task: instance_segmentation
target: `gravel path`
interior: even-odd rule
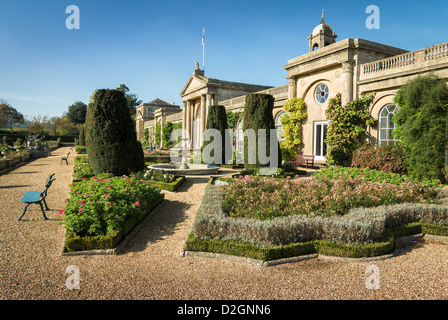
[[[61,256],[63,228],[59,210],[63,209],[69,188],[73,157],[69,161],[70,165],[60,164],[60,157],[67,154],[68,148],[60,148],[47,158],[35,160],[6,174],[0,175],[0,299],[157,299],[178,300],[221,299],[225,300],[254,299],[277,299],[284,300],[307,299],[448,299],[448,245],[438,242],[417,242],[402,248],[402,254],[383,261],[346,263],[320,260],[311,260],[265,268],[239,263],[206,258],[179,256],[200,203],[207,180],[206,178],[188,179],[176,194],[166,193],[166,200],[153,217],[128,244],[123,253],[117,256]],[[20,199],[25,191],[33,189],[40,190],[47,176],[56,171],[56,180],[48,193],[48,205],[52,210],[46,214],[50,221],[43,221],[39,206],[31,206],[21,223],[16,221],[22,208]],[[66,268],[71,265],[78,266],[80,274],[80,289],[69,290],[66,286],[67,275]],[[367,289],[366,280],[370,274],[366,274],[366,268],[374,263],[379,269],[379,289]]]

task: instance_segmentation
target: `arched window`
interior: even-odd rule
[[[393,116],[394,116],[397,109],[394,104],[388,104],[381,109],[379,116],[379,145],[395,145],[399,142],[392,135],[393,130],[396,128],[396,124],[392,120]]]
[[[275,127],[277,130],[277,137],[279,141],[284,141],[284,136],[281,122],[281,118],[287,113],[284,111],[280,111],[282,112],[279,112],[275,120]]]
[[[243,123],[243,118],[240,118],[237,123],[236,134],[236,148],[237,154],[242,154],[244,149],[244,142]]]

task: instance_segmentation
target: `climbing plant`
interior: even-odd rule
[[[286,113],[280,120],[282,125],[284,140],[280,144],[281,148],[292,158],[294,158],[302,144],[302,128],[303,122],[308,116],[306,109],[307,107],[305,103],[302,98],[292,98],[283,107]]]
[[[341,100],[341,94],[337,94],[334,98],[330,99],[326,115],[329,122],[326,141],[327,147],[327,153],[326,157],[328,165],[349,165],[354,151],[361,146],[366,134],[367,126],[372,126],[376,124],[376,120],[371,115],[369,109],[376,93],[371,93],[349,102],[343,107]]]

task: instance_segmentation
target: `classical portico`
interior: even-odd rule
[[[206,124],[209,106],[218,104],[222,101],[254,92],[267,89],[272,87],[226,81],[205,77],[204,72],[196,65],[195,69],[181,92],[183,111],[183,138],[189,138],[189,146],[184,146],[194,150],[198,149],[202,146],[203,138],[203,134],[206,128]]]

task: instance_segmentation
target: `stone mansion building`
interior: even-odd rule
[[[239,112],[244,111],[245,95],[254,92],[272,94],[275,99],[273,114],[277,128],[281,129],[280,119],[286,112],[281,108],[290,98],[301,97],[307,105],[308,117],[303,125],[303,144],[302,153],[306,155],[314,155],[317,162],[325,161],[326,151],[325,139],[328,124],[325,113],[329,99],[341,93],[343,104],[359,97],[364,93],[377,92],[371,108],[371,115],[379,121],[377,127],[368,129],[371,144],[391,144],[396,143],[391,135],[394,125],[391,120],[395,110],[393,99],[398,89],[405,83],[419,75],[431,73],[448,80],[448,43],[438,45],[411,52],[398,48],[358,38],[336,41],[337,35],[322,19],[321,23],[315,27],[309,37],[309,52],[288,61],[283,67],[287,73],[285,85],[273,87],[225,81],[206,77],[203,70],[196,68],[179,95],[182,97],[182,109],[167,103],[154,106],[143,104],[137,108],[137,130],[140,138],[145,127],[153,134],[156,122],[182,122],[184,130],[189,133],[193,150],[202,146],[202,134],[205,129],[208,107],[215,104],[224,105],[228,111]],[[237,151],[242,150],[242,118],[237,122],[235,129],[236,142],[235,147]]]

